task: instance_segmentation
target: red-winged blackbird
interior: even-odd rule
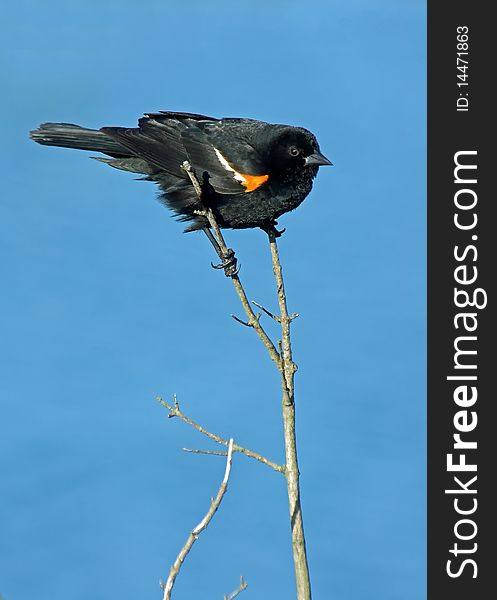
[[[256,120],[235,118],[218,119],[190,113],[161,112],[147,115],[140,119],[138,128],[105,127],[99,130],[86,129],[76,125],[63,123],[45,123],[30,134],[32,139],[40,144],[102,152],[112,158],[96,158],[115,168],[145,175],[144,179],[158,183],[162,191],[161,200],[179,216],[180,220],[191,222],[186,231],[208,228],[206,218],[196,213],[207,207],[211,208],[220,227],[234,229],[260,227],[266,230],[273,229],[279,216],[297,207],[309,193],[319,166],[332,164],[320,151],[315,135],[303,128],[270,124]],[[189,161],[202,188],[201,200],[197,195],[188,175],[182,167],[183,161]]]

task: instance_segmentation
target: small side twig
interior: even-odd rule
[[[175,561],[171,567],[169,575],[167,580],[163,587],[163,600],[170,600],[173,586],[185,559],[201,532],[204,531],[209,524],[217,510],[226,492],[232,464],[233,445],[233,439],[229,439],[225,473],[223,479],[216,496],[212,501],[209,509],[206,515],[190,533],[186,542],[180,551]]]
[[[236,316],[237,315],[232,314],[231,316],[234,320],[243,325],[247,327],[254,328],[254,324],[250,322],[244,321]],[[259,312],[256,316],[258,323],[262,314],[262,313]]]
[[[181,410],[176,395],[174,395],[173,405],[171,405],[160,397],[156,397],[157,401],[169,411],[168,416],[169,418],[178,417],[204,435],[217,443],[228,447],[229,442],[225,439],[207,430],[184,414]],[[239,452],[262,463],[278,472],[285,473],[285,467],[270,460],[260,454],[234,443],[233,448],[233,452]]]
[[[274,320],[278,322],[279,323],[281,323],[281,319],[279,316],[275,315],[268,310],[263,306],[257,302],[253,300],[252,299],[252,303],[259,308],[266,314]]]
[[[240,578],[240,583],[238,587],[232,592],[228,595],[224,595],[224,599],[222,600],[233,600],[244,590],[248,587],[248,585],[245,581],[242,575]]]
[[[194,449],[183,447],[182,450],[189,453],[193,453],[209,455],[223,456],[227,456],[227,452],[225,451],[214,451],[199,449]]]
[[[244,321],[235,315],[233,313],[231,316],[234,320],[242,325],[243,325],[250,328],[254,326],[250,323],[246,321]]]

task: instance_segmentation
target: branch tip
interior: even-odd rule
[[[196,449],[187,448],[183,447],[182,450],[186,452],[200,454],[212,455],[221,456],[227,456],[227,452],[225,451],[212,451],[208,450]]]
[[[163,587],[163,600],[170,600],[173,586],[185,559],[201,532],[205,530],[216,513],[227,490],[227,485],[231,469],[233,448],[233,437],[229,442],[225,473],[222,481],[219,487],[216,497],[212,499],[211,504],[208,511],[203,518],[191,532],[172,566],[166,583]]]
[[[281,318],[268,310],[263,306],[254,300],[250,301],[260,309],[271,318],[277,322],[281,323]]]
[[[244,579],[243,576],[240,576],[240,583],[238,587],[232,592],[228,595],[224,595],[224,600],[234,600],[242,591],[248,587],[248,585]]]
[[[253,326],[248,322],[244,321],[233,314],[231,314],[231,317],[237,322],[247,327],[252,328]]]

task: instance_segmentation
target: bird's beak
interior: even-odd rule
[[[332,165],[333,163],[320,153],[316,152],[305,158],[305,166],[319,166]]]

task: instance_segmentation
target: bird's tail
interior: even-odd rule
[[[114,140],[101,131],[81,127],[77,125],[64,123],[44,123],[37,129],[30,132],[30,137],[36,142],[43,145],[54,146],[78,149],[101,152],[116,157],[128,157],[133,154],[118,142]]]

